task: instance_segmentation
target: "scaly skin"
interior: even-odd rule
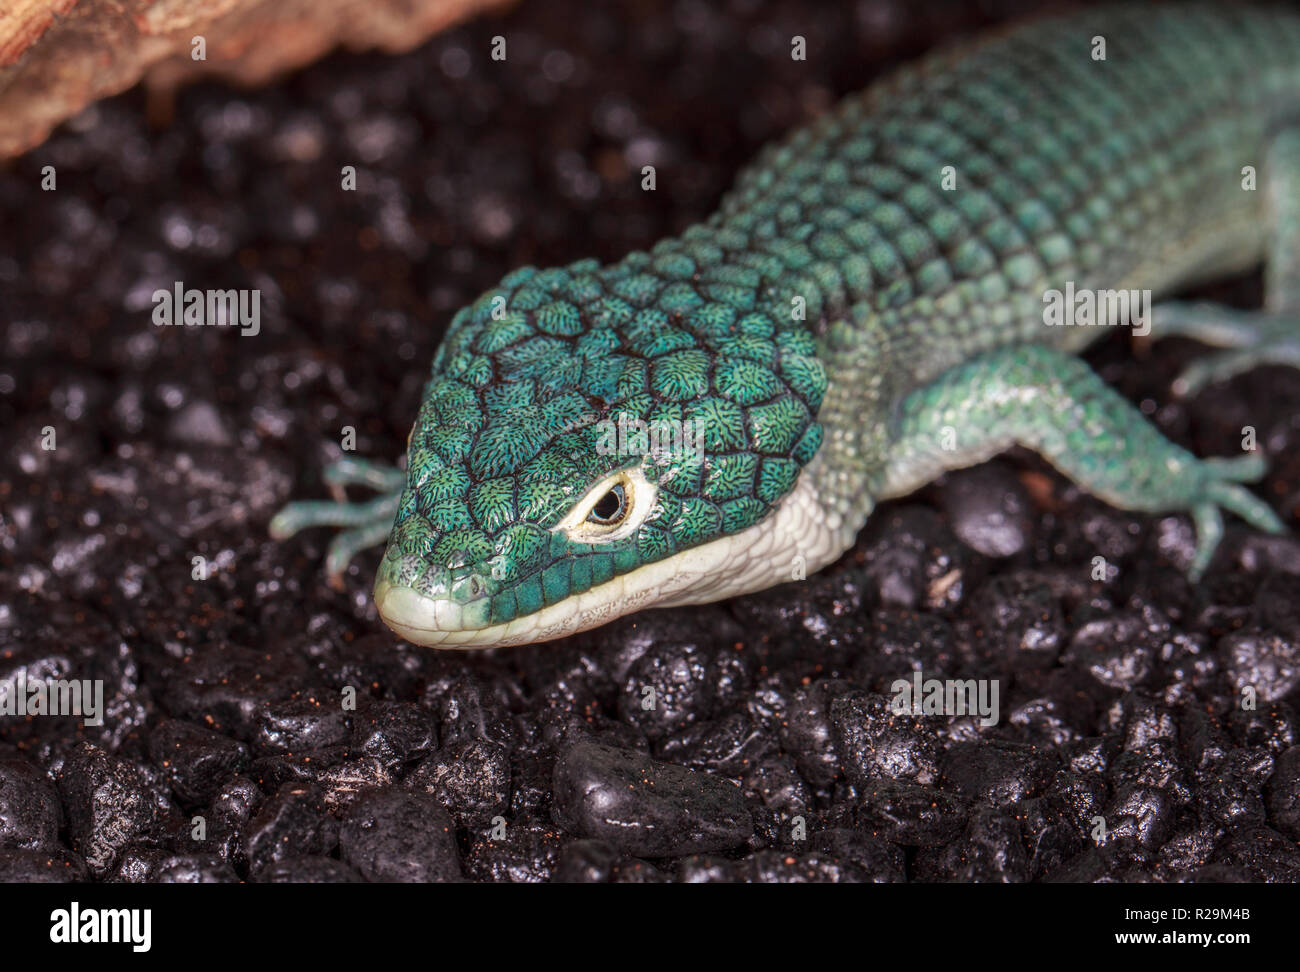
[[[1262,166],[1273,134],[1300,112],[1300,17],[1282,12],[1142,7],[1109,9],[1044,20],[934,56],[843,103],[834,113],[762,153],[709,221],[608,267],[586,260],[555,270],[520,269],[457,314],[438,353],[408,447],[408,472],[375,590],[380,613],[395,630],[422,644],[479,646],[545,640],[645,607],[706,601],[765,587],[827,564],[849,547],[875,502],[1018,442],[1034,447],[1091,490],[1130,509],[1189,509],[1203,536],[1193,574],[1203,570],[1218,538],[1220,505],[1271,531],[1282,528],[1268,508],[1235,483],[1263,472],[1259,459],[1204,463],[1166,441],[1071,355],[1109,329],[1044,325],[1042,296],[1049,288],[1149,288],[1159,295],[1183,283],[1256,264],[1270,246],[1270,195],[1242,190],[1242,166]],[[610,450],[604,436],[619,416],[704,430],[703,451]],[[362,514],[295,505],[272,526],[279,536],[313,523],[365,523]],[[617,484],[626,502],[611,527],[588,519],[588,510]],[[334,568],[381,531],[391,503],[335,552]],[[1246,326],[1244,344],[1268,345],[1269,321]],[[1106,38],[1106,60],[1091,57],[1097,36]],[[951,429],[958,443],[940,444],[940,429]]]

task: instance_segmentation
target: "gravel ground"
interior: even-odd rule
[[[563,642],[483,653],[436,653],[404,644],[379,623],[367,596],[379,551],[360,557],[338,592],[323,582],[324,530],[275,545],[264,534],[268,517],[287,498],[324,495],[318,474],[353,425],[358,455],[390,460],[401,452],[431,355],[452,312],[518,265],[616,258],[703,217],[757,147],[922,50],[1040,4],[856,3],[809,11],[797,0],[523,6],[508,16],[458,29],[401,58],[334,57],[272,89],[251,94],[200,86],[169,101],[133,93],[100,105],[0,176],[0,680],[48,675],[105,680],[105,724],[53,717],[0,717],[0,881],[1294,881],[1300,878],[1300,542],[1259,537],[1235,522],[1206,583],[1192,588],[1181,575],[1193,538],[1187,518],[1126,515],[1083,495],[1033,456],[1014,454],[879,509],[849,556],[808,581],[718,605],[638,615]],[[1180,404],[1168,392],[1173,374],[1202,349],[1174,341],[1139,359],[1116,337],[1089,357],[1170,436],[1202,454],[1235,454],[1249,425],[1273,465],[1260,490],[1294,527],[1300,487],[1300,373],[1269,368]],[[261,288],[262,332],[153,327],[150,294],[179,280],[194,288]],[[891,715],[889,684],[913,672],[997,681],[1000,720]],[[1201,293],[1257,306],[1257,276]],[[640,166],[658,165],[658,191],[640,191]],[[496,33],[509,38],[505,63],[486,57]],[[793,34],[808,38],[807,62],[788,58]],[[340,191],[340,167],[358,167],[357,191]],[[57,190],[40,191],[43,165],[56,167]],[[1096,555],[1117,569],[1094,581]]]

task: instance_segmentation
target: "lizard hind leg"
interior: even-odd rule
[[[901,406],[898,433],[876,494],[883,499],[910,491],[944,471],[977,463],[1015,443],[1034,450],[1084,489],[1117,507],[1145,512],[1180,511],[1190,512],[1197,530],[1197,548],[1187,572],[1194,581],[1203,576],[1223,535],[1222,509],[1271,534],[1285,531],[1274,510],[1240,484],[1261,478],[1267,463],[1261,454],[1202,460],[1165,438],[1138,409],[1100,379],[1084,362],[1068,354],[1033,345],[989,352],[955,368],[908,396]]]
[[[1269,227],[1265,271],[1265,309],[1258,311],[1245,311],[1204,302],[1164,302],[1153,310],[1153,333],[1156,338],[1178,334],[1228,349],[1194,362],[1175,382],[1174,392],[1185,397],[1205,387],[1265,365],[1280,365],[1300,368],[1300,127],[1288,127],[1271,139],[1264,161],[1264,213]]]

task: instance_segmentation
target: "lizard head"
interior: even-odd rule
[[[593,261],[551,271],[519,270],[456,316],[438,353],[408,444],[408,477],[374,591],[384,622],[412,642],[447,647],[481,647],[542,641],[579,631],[646,607],[703,602],[766,586],[789,572],[789,554],[756,534],[793,528],[768,515],[780,506],[805,519],[815,516],[809,504],[786,502],[822,438],[814,415],[826,382],[811,339],[803,331],[782,331],[769,316],[705,296],[683,264],[681,286],[646,254],[635,254],[615,267],[598,270]]]

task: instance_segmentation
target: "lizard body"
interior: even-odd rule
[[[448,647],[522,643],[560,637],[642,608],[704,602],[771,586],[831,562],[850,546],[875,504],[1018,443],[1035,449],[1090,491],[1123,508],[1192,512],[1200,541],[1192,575],[1203,573],[1222,532],[1221,507],[1270,532],[1283,529],[1273,510],[1239,484],[1263,474],[1261,456],[1202,461],[1171,443],[1074,356],[1109,328],[1045,324],[1044,295],[1060,289],[1167,292],[1269,259],[1267,308],[1254,314],[1173,303],[1157,309],[1156,336],[1177,332],[1236,349],[1197,365],[1183,391],[1266,362],[1300,364],[1300,16],[1288,12],[1195,5],[1109,8],[1038,21],[933,55],[843,102],[834,112],[761,153],[708,221],[613,264],[518,270],[457,314],[436,357],[409,443],[407,473],[384,473],[352,461],[335,473],[336,482],[366,482],[389,492],[368,505],[292,504],[272,525],[277,536],[321,522],[350,526],[330,554],[336,571],[360,548],[389,537],[374,596],[385,622],[414,642]],[[682,430],[666,449],[623,431]],[[1245,186],[1246,166],[1258,171],[1258,190]]]

